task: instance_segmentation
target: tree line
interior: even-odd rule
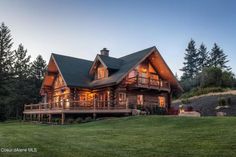
[[[217,87],[227,87],[231,88],[235,87],[236,82],[235,80],[235,76],[231,70],[231,67],[227,65],[229,61],[228,57],[224,52],[222,48],[216,43],[215,43],[210,51],[208,51],[206,46],[202,43],[199,47],[200,48],[196,48],[196,42],[192,39],[191,39],[187,46],[183,64],[184,64],[183,68],[179,70],[183,71],[183,74],[180,79],[180,82],[186,93],[194,88]]]
[[[38,55],[36,59],[31,62],[31,57],[28,53],[26,48],[20,43],[15,51],[13,48],[13,40],[10,29],[3,23],[1,23],[0,28],[0,122],[10,118],[17,119],[21,119],[23,111],[24,104],[34,103],[38,103],[41,99],[39,92],[42,82],[44,74],[46,70],[46,63],[42,56]]]

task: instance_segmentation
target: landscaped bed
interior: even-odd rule
[[[23,122],[16,122],[0,123],[0,147],[1,149],[0,156],[11,156],[24,157],[28,156],[57,157],[72,157],[88,156],[93,157],[106,156],[110,157],[119,156],[146,156],[158,156],[163,157],[167,156],[176,157],[194,156],[198,157],[201,156],[224,157],[236,156],[236,117],[204,117],[198,118],[155,116],[138,116],[134,117],[115,118],[80,124],[64,125],[53,125],[35,124]],[[25,152],[7,153],[2,151],[13,148],[31,148]],[[31,151],[37,151],[38,152],[28,152]]]

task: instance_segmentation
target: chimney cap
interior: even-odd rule
[[[102,55],[109,56],[109,50],[106,48],[102,48],[104,49],[100,50],[101,54]]]

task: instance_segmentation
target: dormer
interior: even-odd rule
[[[108,77],[108,73],[109,75],[107,68],[105,67],[100,63],[101,64],[98,64],[96,71],[95,69],[95,74],[94,78],[97,79],[102,79]]]
[[[91,67],[89,72],[90,76],[93,76],[94,80],[102,79],[106,78],[110,76],[114,73],[118,71],[122,63],[122,60],[112,57],[109,56],[109,50],[108,50],[105,48],[104,48],[99,52],[101,53],[97,55]]]

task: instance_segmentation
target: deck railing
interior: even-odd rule
[[[161,89],[165,89],[169,90],[170,88],[170,83],[166,81],[158,79],[146,78],[148,77],[135,76],[137,77],[134,77],[128,78],[126,82],[127,84],[139,87],[150,88]]]
[[[100,101],[96,100],[98,101],[64,101],[49,103],[42,103],[25,105],[24,107],[24,111],[42,110],[106,110],[123,109],[127,109],[128,107],[129,106],[124,103],[121,103],[126,105],[117,105],[113,106],[111,101]]]

